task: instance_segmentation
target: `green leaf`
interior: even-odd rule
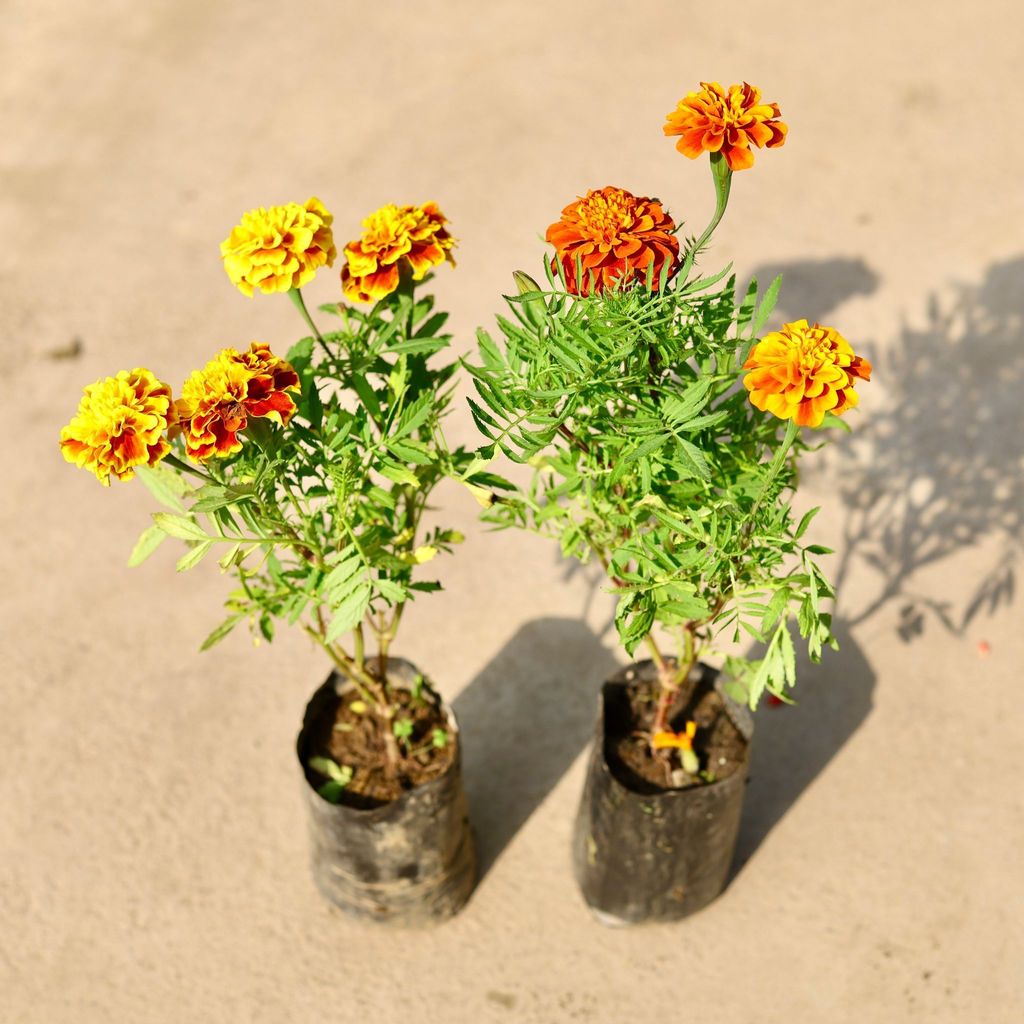
[[[822,507],[818,506],[807,512],[801,519],[794,535],[794,539],[799,539],[803,536],[813,519],[820,511]]]
[[[687,440],[679,439],[679,454],[684,465],[690,473],[706,481],[712,479],[709,465],[703,451]]]
[[[377,468],[382,475],[395,482],[402,485],[419,486],[419,479],[415,473],[407,467],[390,460],[382,459]]]
[[[792,687],[796,681],[796,667],[795,652],[791,634],[788,627],[788,623],[784,620],[780,629],[780,647],[785,680],[788,686]]]
[[[193,520],[187,516],[168,513],[154,513],[152,517],[156,526],[168,535],[179,539],[205,541],[210,539],[204,530]]]
[[[328,778],[329,782],[317,791],[328,799],[333,799],[323,791],[330,786],[334,786],[330,793],[338,793],[349,784],[353,776],[354,772],[351,766],[338,764],[332,759],[324,757],[314,757],[309,759],[308,764],[309,768]]]
[[[210,540],[205,540],[197,543],[178,560],[176,568],[179,573],[193,568],[200,563],[212,546],[213,542]]]
[[[375,581],[377,589],[382,596],[391,603],[399,603],[406,600],[409,595],[408,590],[401,584],[388,578],[380,577]]]
[[[325,637],[327,643],[332,643],[344,634],[355,628],[363,619],[369,607],[372,589],[368,582],[364,581],[358,584],[336,607]]]
[[[205,651],[211,648],[227,636],[242,619],[246,617],[244,612],[230,616],[210,633],[203,642],[199,651]]]
[[[769,286],[757,308],[751,323],[751,336],[756,337],[772,312],[776,304],[782,280],[782,275],[778,275]]]
[[[167,535],[159,526],[153,525],[143,531],[131,552],[128,562],[128,567],[136,567],[141,564],[152,555],[167,536]]]
[[[163,465],[157,465],[152,467],[137,467],[136,473],[150,492],[160,503],[176,512],[183,512],[185,507],[181,499],[192,490],[179,473]]]

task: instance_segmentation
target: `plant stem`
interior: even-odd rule
[[[288,295],[318,342],[322,347],[327,355],[331,356],[330,350],[326,342],[310,315],[299,287],[289,290]]]
[[[712,153],[710,163],[716,194],[716,209],[711,221],[703,233],[692,247],[687,257],[687,261],[691,263],[698,253],[702,250],[721,221],[726,210],[730,194],[732,173],[721,153]]]

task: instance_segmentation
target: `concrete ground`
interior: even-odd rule
[[[1024,368],[1024,138],[1016,122],[1022,12],[1010,2],[700,4],[391,2],[248,3],[8,0],[0,8],[0,305],[3,585],[0,589],[0,1020],[6,1024],[290,1020],[512,1022],[667,1020],[733,1022],[1014,1022],[1024,1019],[1022,821],[1020,675],[1024,642],[1013,584],[1020,558]],[[785,271],[782,314],[827,318],[876,361],[852,435],[808,463],[801,505],[824,503],[815,537],[836,548],[842,652],[802,671],[799,706],[762,710],[735,879],[717,904],[679,925],[609,932],[591,920],[570,878],[568,843],[599,678],[622,657],[608,629],[609,597],[539,540],[483,533],[458,489],[441,493],[442,512],[470,538],[445,568],[447,591],[409,611],[399,646],[454,699],[465,730],[467,786],[487,872],[463,916],[431,933],[398,934],[355,925],[321,903],[307,876],[304,822],[292,745],[304,703],[326,666],[299,634],[255,649],[241,632],[207,655],[196,648],[218,617],[225,582],[212,565],[179,578],[169,549],[135,572],[123,563],[152,506],[141,485],[104,489],[60,460],[55,441],[85,382],[141,362],[175,383],[219,346],[263,339],[284,350],[301,328],[285,299],[240,298],[220,270],[217,246],[244,208],[319,195],[334,213],[341,243],[378,204],[438,200],[460,241],[458,268],[436,279],[462,348],[499,308],[513,268],[538,269],[543,228],[582,190],[611,183],[658,196],[696,231],[711,213],[710,178],[661,136],[662,117],[699,78],[758,82],[782,106],[790,140],[738,177],[712,261],[735,260],[741,274]],[[318,303],[339,297],[334,272],[307,289]],[[452,432],[468,440],[472,427],[460,408]]]

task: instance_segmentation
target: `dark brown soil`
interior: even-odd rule
[[[359,808],[372,808],[391,802],[407,791],[443,775],[455,758],[458,738],[451,729],[437,695],[425,687],[416,699],[409,691],[393,688],[392,693],[400,709],[397,718],[411,718],[414,730],[408,739],[399,743],[400,758],[396,773],[388,771],[384,730],[392,728],[370,708],[353,710],[353,703],[359,706],[360,694],[351,691],[329,702],[310,730],[309,758],[325,757],[353,769],[353,776],[339,798],[342,804]],[[316,789],[329,780],[306,765],[306,776]],[[447,744],[440,748],[433,745],[432,736],[435,729],[444,729],[448,736]]]
[[[724,700],[714,688],[715,672],[706,669],[696,682],[692,681],[680,688],[669,714],[670,728],[681,732],[689,719],[698,725],[692,746],[699,760],[701,775],[694,777],[682,770],[679,752],[673,749],[653,751],[650,742],[658,695],[658,681],[647,672],[636,671],[605,705],[606,757],[611,771],[622,783],[639,792],[657,792],[713,782],[731,775],[744,761],[747,742],[727,713]]]

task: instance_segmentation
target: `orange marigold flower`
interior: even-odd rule
[[[136,466],[154,466],[170,452],[165,432],[175,423],[175,411],[170,387],[144,368],[136,368],[96,382],[86,387],[75,417],[61,430],[60,445],[64,459],[92,472],[103,486],[109,486],[111,476],[119,480],[131,480]]]
[[[658,290],[663,268],[668,267],[668,280],[678,271],[679,243],[673,233],[676,224],[658,200],[634,195],[626,190],[609,186],[599,190],[592,190],[564,208],[560,220],[549,226],[545,238],[557,250],[551,264],[554,271],[561,265],[567,291],[579,295],[599,294],[607,288],[635,281],[645,282],[651,267],[653,289]],[[577,262],[582,270],[582,280],[577,280]]]
[[[769,333],[755,345],[743,368],[749,371],[743,379],[754,407],[785,419],[792,419],[800,426],[818,427],[828,411],[838,416],[859,402],[854,386],[857,379],[870,380],[872,366],[867,360],[855,355],[849,343],[834,329],[801,319],[784,325],[779,331]]]
[[[730,86],[727,93],[718,82],[701,82],[701,91],[688,93],[667,117],[664,134],[681,136],[675,147],[692,160],[707,152],[721,152],[731,170],[736,171],[751,167],[755,161],[750,146],[774,148],[784,145],[788,127],[780,118],[779,105],[762,103],[760,90],[746,83]]]
[[[455,241],[445,227],[447,220],[433,201],[420,206],[409,205],[400,207],[390,204],[380,208],[362,222],[363,230],[361,238],[350,242],[344,249],[346,264],[342,271],[341,280],[345,296],[351,301],[376,302],[393,292],[398,286],[403,262],[411,269],[414,280],[422,280],[431,268],[446,261],[455,266],[455,260],[451,254]]]
[[[696,722],[688,721],[683,732],[662,731],[655,734],[652,741],[652,745],[656,749],[676,748],[685,751],[692,752],[693,746],[693,739],[696,733]]]
[[[223,350],[201,370],[193,372],[183,386],[182,396],[176,403],[177,414],[187,454],[196,461],[204,461],[212,457],[226,457],[240,450],[243,445],[237,434],[246,428],[249,418],[268,418],[286,426],[296,409],[294,401],[284,392],[299,389],[299,377],[290,364],[272,354],[267,344],[254,342],[245,354],[229,348]]]
[[[313,278],[320,266],[333,264],[336,254],[331,227],[333,217],[316,197],[311,197],[303,206],[293,203],[247,211],[220,247],[225,269],[229,277],[242,293],[251,297],[257,288],[264,293],[284,292],[301,287]]]

